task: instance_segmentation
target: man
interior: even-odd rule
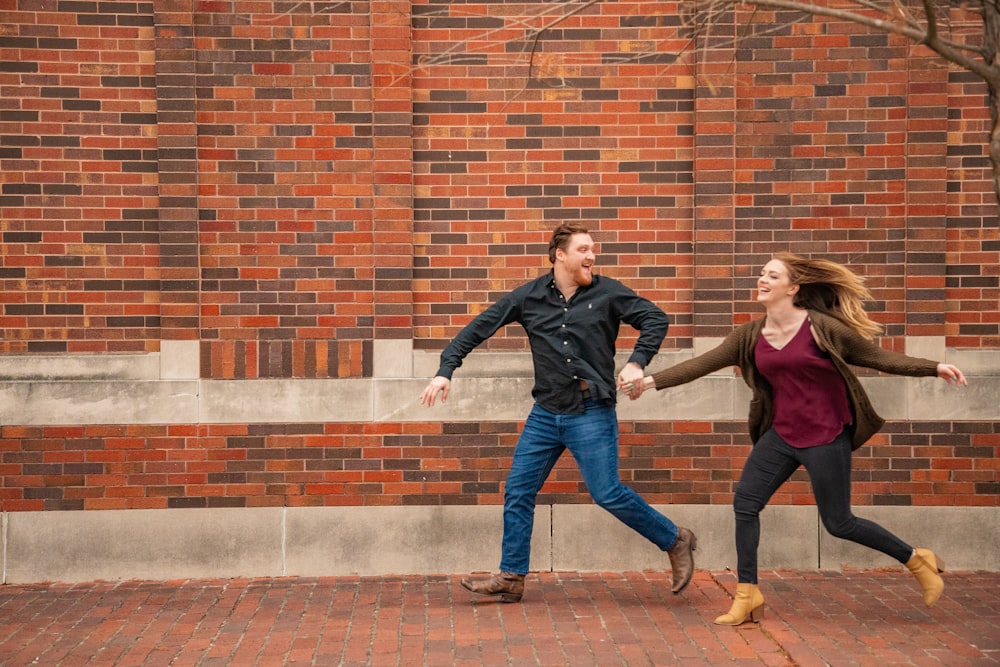
[[[621,521],[668,553],[672,569],[672,593],[680,593],[692,578],[696,538],[690,530],[678,527],[620,481],[618,462],[618,424],[615,408],[614,351],[620,323],[628,324],[641,331],[634,350],[618,377],[617,388],[627,391],[633,399],[645,367],[656,354],[669,326],[666,313],[615,279],[592,274],[596,256],[595,244],[587,229],[578,223],[565,223],[554,230],[549,245],[550,272],[511,291],[469,323],[442,352],[439,370],[420,395],[420,403],[433,406],[439,392],[443,402],[449,395],[452,374],[470,352],[508,323],[519,322],[528,334],[534,368],[534,404],[517,443],[505,488],[504,523],[500,572],[485,581],[462,580],[462,585],[473,593],[495,597],[506,603],[521,601],[529,560],[536,496],[564,449],[570,449],[593,500]]]

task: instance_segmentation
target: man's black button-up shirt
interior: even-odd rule
[[[629,360],[645,368],[658,351],[668,329],[669,319],[660,308],[615,279],[595,274],[590,286],[580,286],[568,302],[555,284],[553,271],[545,275],[522,285],[503,297],[468,324],[442,352],[438,375],[449,378],[471,351],[507,324],[519,322],[528,335],[534,368],[533,398],[545,409],[556,414],[581,413],[585,410],[579,382],[584,379],[589,385],[592,397],[615,402],[616,381],[614,375],[615,345],[621,322],[640,330],[640,334]]]

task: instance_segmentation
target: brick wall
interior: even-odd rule
[[[0,47],[0,229],[2,309],[0,313],[0,351],[41,353],[153,351],[158,348],[161,247],[157,221],[158,181],[156,68],[153,37],[154,23],[151,3],[117,3],[73,2],[59,4],[4,3]]]
[[[408,505],[469,505],[502,503],[502,486],[519,430],[518,422],[412,424],[386,423],[373,427],[356,424],[165,426],[1,427],[4,481],[0,494],[4,511],[60,510]],[[1000,449],[1000,424],[986,425],[957,422],[892,423],[854,458],[853,501],[859,505],[926,506],[997,506],[1000,495],[997,454]],[[621,478],[653,504],[729,504],[748,448],[744,423],[676,422],[634,422],[622,425]],[[537,499],[540,504],[590,502],[572,458],[562,458]],[[808,477],[801,470],[775,494],[774,504],[813,504]]]
[[[666,346],[691,346],[694,257],[694,80],[692,68],[676,58],[688,38],[677,30],[676,4],[599,4],[585,16],[572,17],[541,36],[532,59],[532,40],[491,5],[472,12],[469,5],[440,2],[414,2],[414,59],[421,67],[414,76],[414,262],[415,282],[414,329],[418,347],[439,348],[483,304],[549,266],[546,253],[549,231],[561,220],[583,220],[599,234],[601,271],[623,279],[657,303],[669,304],[674,319]],[[492,348],[523,346],[513,332],[487,343]],[[528,15],[538,15],[549,5],[513,5]],[[552,18],[529,19],[527,28],[540,28]]]
[[[758,312],[749,295],[757,269],[776,249],[815,253],[846,262],[870,279],[874,317],[888,326],[884,344],[901,350],[903,336],[942,336],[950,350],[1000,350],[1000,239],[984,144],[990,124],[982,83],[900,38],[829,20],[798,22],[786,13],[756,13],[757,35],[734,44],[750,15],[729,15],[709,32],[690,32],[683,4],[604,2],[559,23],[534,42],[530,32],[553,21],[553,3],[371,2],[62,2],[52,6],[20,0],[5,5],[0,30],[0,352],[8,355],[156,352],[162,339],[199,341],[202,379],[367,378],[373,375],[373,341],[409,338],[417,350],[437,350],[492,299],[548,267],[544,249],[552,226],[565,219],[586,221],[600,243],[600,270],[622,279],[669,311],[673,322],[663,349],[690,349],[697,338],[720,336]],[[0,427],[4,510],[324,504],[494,504],[517,430],[515,422],[431,423]],[[995,422],[893,422],[856,464],[856,500],[873,504],[996,504],[999,427]],[[623,422],[623,477],[654,502],[726,503],[746,449],[741,422]],[[587,501],[571,462],[563,461],[545,490],[551,502]],[[488,350],[525,350],[526,339],[512,327],[483,347]],[[780,500],[803,503],[809,488],[797,477]],[[955,16],[954,29],[975,31],[975,21]]]

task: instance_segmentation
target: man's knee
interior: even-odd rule
[[[604,509],[611,510],[625,505],[630,499],[629,489],[623,485],[621,484],[611,486],[592,492],[592,496],[596,504]]]

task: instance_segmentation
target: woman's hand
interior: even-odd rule
[[[937,366],[937,376],[956,386],[967,386],[968,382],[960,369],[951,364],[939,363]]]
[[[631,401],[635,400],[641,396],[645,390],[656,387],[650,375],[631,381],[625,382],[619,377],[618,390],[627,393]]]
[[[628,394],[630,399],[634,400],[642,394],[643,369],[637,364],[629,361],[621,371],[618,377],[617,389]]]

